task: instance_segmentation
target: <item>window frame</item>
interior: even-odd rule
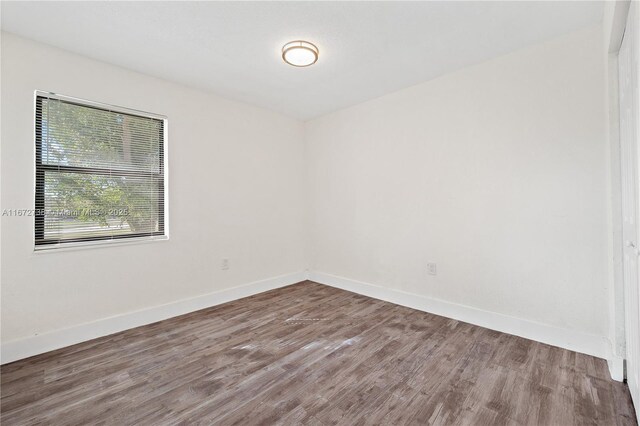
[[[97,246],[105,246],[169,240],[169,232],[168,161],[168,120],[166,116],[139,110],[68,96],[46,91],[36,90],[34,94],[34,162],[34,213],[33,230],[34,252]],[[162,197],[158,199],[159,206],[163,203],[162,213],[163,217],[159,224],[159,231],[142,233],[111,236],[97,236],[67,239],[63,241],[57,240],[44,241],[44,227],[45,215],[38,212],[38,206],[44,206],[45,191],[44,187],[45,175],[46,171],[58,171],[83,174],[110,175],[116,169],[107,169],[95,167],[58,166],[42,164],[41,152],[42,134],[41,124],[37,117],[38,102],[40,97],[59,100],[84,107],[94,108],[106,111],[120,113],[162,121],[162,139],[160,148],[162,153],[159,173],[125,170],[117,170],[117,176],[152,177],[161,176],[159,192]]]

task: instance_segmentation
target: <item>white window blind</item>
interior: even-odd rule
[[[156,238],[165,236],[165,119],[161,116],[40,92],[36,96],[35,130],[36,142],[35,248],[51,248],[66,244],[138,238]]]

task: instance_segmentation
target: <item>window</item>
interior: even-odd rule
[[[36,150],[35,227],[35,249],[51,248],[77,244],[112,242],[119,240],[166,238],[165,209],[165,135],[166,119],[160,116],[43,92],[36,92],[35,137]]]

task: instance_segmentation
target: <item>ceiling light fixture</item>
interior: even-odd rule
[[[284,45],[282,49],[282,57],[285,62],[296,67],[306,67],[312,65],[318,60],[319,50],[314,44],[306,41],[299,40],[290,42]]]

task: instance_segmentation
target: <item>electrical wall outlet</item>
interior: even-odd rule
[[[221,269],[224,270],[228,270],[229,268],[229,259],[227,258],[222,258],[221,261]]]
[[[437,275],[437,267],[436,263],[428,263],[427,266],[427,268],[429,275]]]

